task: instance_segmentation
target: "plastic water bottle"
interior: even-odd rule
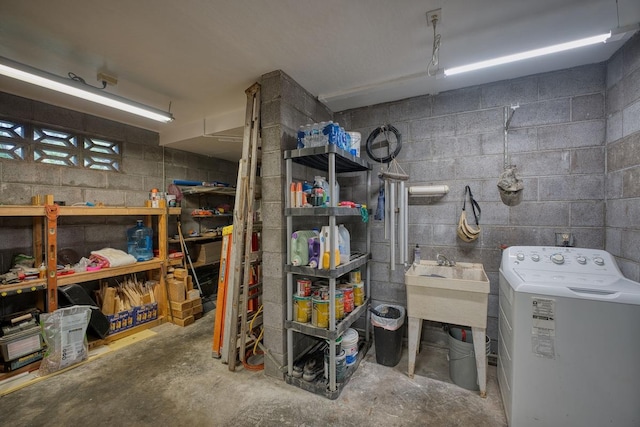
[[[297,148],[300,149],[305,147],[305,126],[301,125],[297,133]]]
[[[142,220],[137,220],[136,226],[127,230],[128,246],[128,253],[135,257],[137,261],[145,261],[153,259],[153,231],[151,228],[144,226]]]
[[[418,244],[416,244],[416,246],[414,249],[414,264],[419,264],[421,259],[421,250]]]

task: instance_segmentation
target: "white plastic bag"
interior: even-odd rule
[[[44,376],[52,373],[87,359],[88,355],[88,346],[86,332],[91,314],[91,306],[72,306],[71,307],[61,308],[51,313],[45,313],[40,316],[40,321],[42,333],[47,346],[47,350],[39,368],[39,376]]]
[[[395,308],[400,312],[400,316],[397,318],[389,318],[383,317],[376,315],[372,310],[371,317],[371,322],[373,326],[380,327],[392,331],[399,329],[404,323],[405,319],[405,314],[406,312],[404,307],[397,305],[386,304],[382,304],[375,307],[375,311],[383,314],[387,312],[389,308]]]

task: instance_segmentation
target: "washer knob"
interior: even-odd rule
[[[565,260],[563,255],[559,253],[557,253],[550,256],[552,262],[559,265],[564,263],[564,259]]]
[[[576,259],[579,264],[585,265],[587,262],[587,261],[586,257],[582,256],[578,256]]]
[[[605,263],[604,259],[600,257],[594,257],[593,261],[596,265],[601,266],[603,266]]]
[[[537,254],[533,254],[531,257],[532,261],[537,262],[541,261],[540,260],[540,256]]]
[[[522,261],[525,259],[525,255],[522,253],[518,253],[516,256],[517,260]]]

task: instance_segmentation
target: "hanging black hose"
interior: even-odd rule
[[[389,125],[384,125],[373,130],[369,136],[366,143],[366,151],[371,159],[377,162],[384,163],[388,163],[395,158],[396,158],[400,151],[402,146],[401,135],[399,131],[392,125],[388,124]],[[386,157],[380,157],[376,156],[373,152],[373,145],[375,140],[380,134],[384,132],[385,137],[389,131],[395,135],[396,139],[396,145],[395,149],[393,153],[389,153]],[[387,138],[387,143],[389,146],[390,143]]]

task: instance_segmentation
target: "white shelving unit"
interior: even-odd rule
[[[329,225],[331,230],[337,230],[337,218],[361,216],[359,209],[337,206],[335,191],[336,174],[348,172],[366,172],[367,178],[366,192],[367,196],[367,209],[370,205],[369,197],[371,185],[371,166],[366,161],[332,145],[292,150],[284,152],[286,164],[286,183],[292,182],[292,168],[293,162],[328,173],[330,207],[285,208],[287,235],[287,263],[284,267],[287,277],[287,316],[285,324],[287,331],[287,349],[288,357],[286,381],[301,388],[333,399],[337,398],[369,348],[371,339],[369,320],[370,288],[370,223],[366,222],[366,249],[364,253],[352,252],[348,263],[336,265],[335,250],[330,250],[330,269],[318,269],[307,266],[294,266],[289,264],[291,256],[290,237],[293,232],[294,218],[317,219],[318,225]],[[316,327],[308,323],[300,323],[293,320],[294,275],[328,279],[330,292],[329,301],[329,328]],[[293,377],[294,353],[294,342],[298,333],[326,340],[329,344],[329,381],[309,382]],[[337,279],[355,269],[366,266],[363,277],[365,284],[365,302],[340,321],[336,322],[335,297]],[[356,363],[348,367],[344,380],[340,384],[336,380],[336,340],[357,320],[363,316],[365,321],[365,340],[360,346]],[[330,239],[337,248],[337,236],[331,236]],[[286,204],[290,206],[289,193],[287,191]]]

